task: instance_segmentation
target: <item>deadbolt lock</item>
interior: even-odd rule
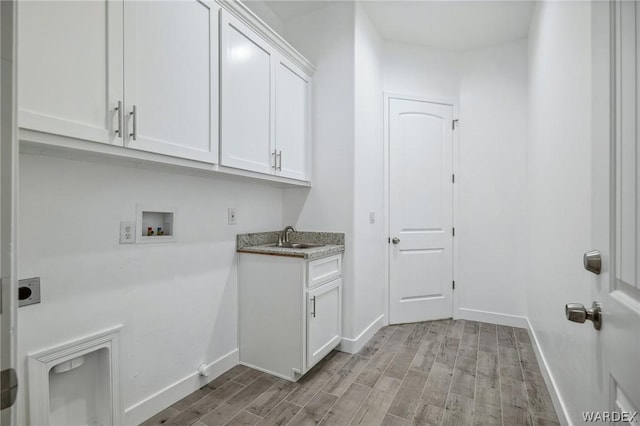
[[[599,275],[601,272],[601,264],[602,266],[601,254],[598,250],[594,250],[585,253],[583,257],[583,263],[586,270]]]

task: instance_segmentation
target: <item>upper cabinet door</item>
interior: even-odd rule
[[[288,61],[280,56],[276,68],[276,103],[275,142],[277,153],[277,173],[282,176],[302,180],[309,180],[309,129],[309,106],[310,78]]]
[[[219,7],[214,1],[126,1],[124,8],[124,76],[126,124],[126,147],[178,157],[212,163],[217,162],[218,154],[218,31]]]
[[[117,134],[118,127],[117,106],[123,99],[122,70],[122,24],[123,2],[119,1],[92,1],[88,2],[30,1],[20,2],[18,10],[18,50],[19,54],[18,123],[20,128],[107,144],[122,145],[124,140]]]
[[[273,48],[253,31],[229,14],[223,11],[221,18],[221,165],[265,173],[273,173],[275,166],[275,159],[273,143],[273,126],[274,92],[272,81],[274,58]]]

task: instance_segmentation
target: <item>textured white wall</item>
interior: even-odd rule
[[[387,281],[384,276],[384,262],[386,238],[384,234],[383,151],[383,136],[382,51],[383,43],[361,5],[357,3],[355,19],[355,141],[354,170],[354,268],[355,277],[353,300],[355,315],[350,336],[355,337],[365,330],[386,311],[386,297]],[[371,210],[375,215],[375,223],[370,223],[369,216]]]
[[[455,242],[458,252],[455,265],[456,287],[461,309],[521,317],[525,315],[524,295],[526,274],[526,215],[527,71],[526,44],[525,40],[459,53],[419,46],[386,42],[384,47],[383,86],[385,91],[430,98],[441,98],[455,101],[459,110],[459,145],[456,185],[458,196],[456,206],[456,235]]]
[[[389,42],[384,42],[383,71],[383,89],[389,92],[433,98],[449,98],[457,100],[459,96],[460,81],[459,70],[460,53],[453,52],[416,45],[412,45]]]
[[[564,303],[578,301],[586,304],[591,301],[591,278],[583,269],[581,259],[583,253],[591,249],[591,166],[590,117],[591,95],[590,2],[554,2],[537,3],[530,31],[529,42],[529,125],[528,174],[529,252],[527,292],[527,313],[571,421],[582,424],[581,411],[593,409],[590,399],[585,397],[585,389],[590,389],[592,340],[596,336],[590,326],[578,326],[565,320]]]
[[[124,409],[128,408],[195,372],[201,363],[209,363],[237,348],[237,283],[235,241],[237,233],[279,229],[282,225],[282,189],[266,185],[222,178],[203,178],[174,173],[33,155],[22,154],[20,158],[20,191],[19,268],[21,277],[41,276],[42,303],[19,309],[19,357],[21,366],[27,354],[121,324],[121,370]],[[175,206],[178,210],[175,217],[177,234],[175,243],[119,245],[119,221],[135,220],[137,203]],[[227,226],[227,207],[238,208],[238,225]],[[26,403],[21,399],[19,424],[29,424],[25,419]],[[27,386],[20,386],[22,399]]]
[[[268,6],[267,2],[260,0],[251,0],[249,1],[244,1],[243,4],[251,10],[255,14],[261,18],[266,24],[279,34],[282,35],[284,34],[284,23],[276,13]]]
[[[317,69],[313,77],[313,165],[311,189],[284,189],[284,224],[294,224],[298,229],[338,232],[344,232],[346,249],[344,254],[343,269],[344,284],[343,289],[343,330],[345,337],[351,337],[354,318],[354,232],[353,228],[354,206],[354,99],[355,93],[354,66],[354,3],[338,2],[303,16],[285,21],[285,36],[291,44],[316,65]]]
[[[487,48],[473,50],[462,54],[460,58],[460,113],[458,170],[456,176],[458,195],[455,241],[458,249],[456,286],[459,296],[460,308],[523,317],[525,313],[525,300],[527,219],[526,214],[527,186],[527,40],[522,40]]]

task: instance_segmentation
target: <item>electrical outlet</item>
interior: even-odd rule
[[[370,211],[369,214],[369,221],[371,224],[375,223],[375,211]]]
[[[237,224],[237,213],[235,208],[228,208],[228,223],[229,225],[233,225]]]
[[[135,235],[136,221],[125,221],[120,223],[120,244],[134,244],[136,239]]]

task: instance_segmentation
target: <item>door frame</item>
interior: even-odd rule
[[[5,38],[0,49],[0,61],[9,60],[9,78],[2,77],[2,88],[10,93],[2,95],[3,101],[10,103],[6,117],[0,116],[0,148],[1,154],[0,161],[3,171],[0,183],[2,190],[0,196],[2,200],[1,213],[2,240],[0,248],[0,255],[2,264],[0,294],[2,321],[0,336],[2,350],[0,356],[0,370],[10,369],[21,370],[16,360],[17,326],[17,270],[18,166],[19,162],[17,132],[17,82],[16,64],[17,2],[13,0],[0,2],[0,19],[3,23],[1,38]],[[0,411],[0,423],[4,426],[15,425],[17,416],[16,402],[14,406]],[[17,385],[23,386],[19,377]]]
[[[453,120],[459,120],[458,102],[457,98],[441,97],[433,97],[387,91],[383,91],[383,211],[384,237],[390,238],[390,187],[389,176],[390,161],[389,108],[390,99],[398,99],[447,105],[453,108]],[[385,243],[383,269],[386,281],[385,292],[385,314],[384,325],[390,325],[390,299],[391,283],[389,258],[390,252],[390,243]],[[458,123],[453,132],[453,173],[457,174],[459,163],[459,138]],[[452,244],[452,276],[454,281],[456,280],[458,259],[458,246],[454,237]],[[452,198],[452,223],[455,228],[457,222],[458,188],[454,183]],[[453,290],[453,298],[452,315],[453,319],[459,319],[459,299],[457,290]]]

